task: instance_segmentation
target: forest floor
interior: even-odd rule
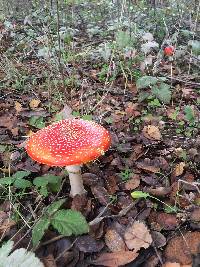
[[[200,132],[200,80],[199,76],[179,70],[179,66],[183,64],[189,66],[190,61],[176,62],[173,57],[163,56],[159,63],[157,77],[165,77],[164,84],[171,87],[171,99],[165,103],[150,93],[147,100],[141,100],[141,90],[148,94],[154,82],[151,74],[141,71],[137,80],[121,73],[109,76],[108,69],[104,72],[101,62],[84,61],[80,62],[73,61],[59,74],[43,59],[35,57],[32,51],[24,55],[16,45],[2,23],[1,28],[4,35],[0,48],[1,57],[0,80],[0,180],[1,187],[0,220],[1,240],[13,240],[16,248],[22,247],[31,249],[31,230],[36,220],[41,217],[43,209],[54,202],[65,198],[64,209],[71,209],[79,211],[83,214],[90,226],[89,233],[76,237],[68,237],[61,235],[51,227],[45,231],[44,236],[35,250],[37,256],[49,267],[80,266],[142,266],[146,267],[161,266],[200,266]],[[112,144],[109,150],[99,159],[83,166],[82,171],[87,194],[83,196],[77,196],[72,199],[69,195],[70,188],[66,173],[59,167],[52,167],[40,164],[30,159],[24,149],[27,138],[35,132],[57,120],[67,117],[72,108],[74,116],[89,120],[95,120],[106,128],[112,136]],[[53,175],[63,178],[58,181],[59,188],[52,190],[46,185],[45,191],[34,183],[34,179],[45,175]],[[149,74],[151,82],[145,86],[141,77]],[[15,23],[15,33],[23,31],[23,25]],[[86,39],[77,40],[78,47],[89,44]],[[111,60],[108,65],[111,72],[115,69],[115,62]],[[141,68],[137,62],[131,66],[136,70]],[[62,84],[63,77],[69,82],[66,86]],[[155,83],[159,86],[163,82],[158,79]],[[22,185],[15,182],[21,178]],[[54,79],[53,87],[50,79]],[[6,54],[10,50],[10,57]],[[24,180],[28,181],[24,187]]]

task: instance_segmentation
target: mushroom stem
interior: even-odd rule
[[[74,165],[70,166],[67,166],[65,167],[68,172],[69,176],[70,183],[71,187],[70,196],[73,197],[76,195],[82,195],[86,193],[86,190],[84,189],[83,182],[81,174],[81,166],[79,165]]]

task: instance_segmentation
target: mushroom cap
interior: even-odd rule
[[[108,131],[102,126],[92,121],[87,121],[80,119],[66,119],[55,123],[40,130],[31,136],[27,143],[26,148],[28,155],[34,160],[40,163],[46,164],[52,166],[62,166],[79,165],[96,159],[105,152],[109,148],[111,141],[110,135]]]

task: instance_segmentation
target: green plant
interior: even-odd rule
[[[143,198],[150,198],[160,202],[161,203],[165,206],[165,211],[168,213],[177,212],[179,209],[175,206],[171,206],[167,204],[159,199],[153,196],[148,193],[140,191],[133,191],[131,194],[132,198],[136,199]]]
[[[46,230],[48,229],[50,225],[55,229],[61,234],[65,236],[69,236],[74,235],[76,236],[81,234],[88,233],[89,229],[89,227],[84,217],[80,212],[73,210],[67,209],[69,210],[60,209],[61,206],[65,203],[66,199],[62,199],[55,202],[49,206],[48,207],[43,214],[43,215],[37,222],[33,227],[32,234],[32,239],[33,247],[37,246],[44,235]]]
[[[171,97],[171,92],[170,85],[164,82],[167,79],[164,77],[159,77],[147,76],[143,76],[137,80],[136,85],[139,91],[139,100],[142,101],[148,98],[148,97],[152,97],[156,98],[162,102],[166,104],[170,103]],[[151,89],[150,93],[149,91],[145,91],[143,90],[147,88],[149,88]]]
[[[133,174],[133,173],[130,169],[126,168],[125,170],[120,172],[120,176],[122,180],[122,181],[126,181],[130,179],[130,178]]]
[[[23,178],[30,176],[29,175],[32,173],[28,171],[17,171],[15,174],[9,177],[1,178],[0,181],[0,185],[7,186],[11,186],[11,185],[15,186],[15,187],[20,189],[24,189],[28,188],[32,186],[32,183],[28,180]]]
[[[22,190],[21,194],[19,192],[19,195],[23,195],[23,193],[26,188],[31,188],[34,184],[39,193],[45,197],[49,195],[49,190],[53,192],[58,192],[61,184],[62,178],[63,177],[52,175],[50,174],[39,177],[37,177],[33,180],[33,185],[32,183],[32,182],[26,179],[31,173],[30,171],[17,171],[15,174],[9,177],[1,178],[0,181],[0,185],[4,186],[5,187],[13,186],[17,188]]]
[[[44,118],[41,116],[32,116],[29,120],[29,125],[34,126],[36,128],[41,129],[45,127],[45,125]]]
[[[62,179],[62,177],[49,174],[43,176],[37,177],[33,180],[33,184],[35,185],[37,190],[38,190],[41,195],[45,197],[48,196],[50,189],[53,192],[58,192],[60,188]]]

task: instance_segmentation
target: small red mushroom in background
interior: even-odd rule
[[[164,49],[164,55],[167,56],[172,56],[174,53],[174,49],[175,51],[174,46],[169,45],[171,46],[166,46]]]
[[[69,174],[69,177],[71,188],[70,194],[73,198],[76,194],[80,195],[86,192],[84,188],[81,173],[81,165],[95,159],[104,154],[106,150],[108,150],[111,143],[110,133],[102,126],[92,121],[88,121],[72,118],[74,119],[66,119],[55,123],[40,130],[31,136],[26,145],[26,150],[29,156],[34,160],[40,163],[46,164],[50,166],[65,166]]]

